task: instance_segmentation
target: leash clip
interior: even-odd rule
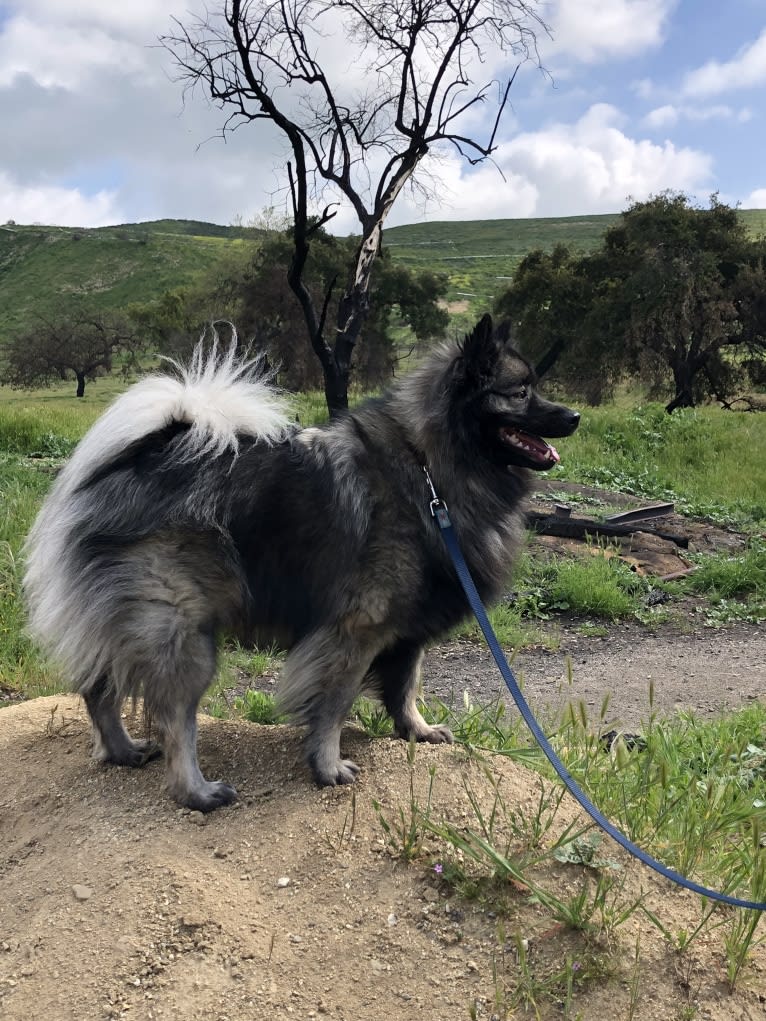
[[[431,514],[437,521],[442,528],[448,526],[450,522],[447,505],[441,500],[436,492],[434,485],[427,467],[422,465],[427,484],[430,490],[432,498],[429,505]]]

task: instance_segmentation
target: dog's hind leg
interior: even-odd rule
[[[420,671],[423,655],[422,649],[419,645],[401,642],[386,650],[373,661],[366,683],[378,691],[388,712],[393,719],[397,735],[406,740],[434,743],[453,743],[453,736],[449,728],[443,725],[428,725],[417,707],[417,696],[420,684]]]
[[[120,713],[122,700],[106,675],[102,675],[83,695],[93,726],[94,743],[93,754],[95,758],[102,762],[131,767],[140,767],[163,753],[160,746],[150,740],[133,740],[123,725]]]
[[[207,781],[199,768],[196,749],[197,733],[196,713],[200,698],[213,679],[216,664],[215,639],[212,630],[190,629],[174,641],[168,641],[164,650],[158,650],[153,668],[157,673],[144,681],[144,694],[147,713],[161,735],[167,766],[167,781],[170,794],[181,804],[195,810],[207,812],[234,801],[237,796],[235,789],[222,781]]]

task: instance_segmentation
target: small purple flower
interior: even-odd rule
[[[574,961],[572,965],[572,970],[576,972],[577,971],[579,971],[582,967],[581,963],[577,961]]]
[[[443,865],[440,863],[436,863],[433,867],[434,871],[437,875],[441,875],[443,872]]]

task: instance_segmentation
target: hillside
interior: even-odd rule
[[[118,309],[132,303],[149,301],[167,290],[189,284],[221,260],[232,247],[241,245],[254,231],[189,221],[160,220],[152,223],[130,224],[94,229],[9,225],[0,226],[0,305],[3,309],[0,342],[27,323],[34,312],[53,312],[63,297],[80,294],[88,297],[97,308]]]
[[[28,323],[33,312],[53,312],[64,297],[76,294],[87,295],[98,309],[118,309],[132,303],[149,301],[172,289],[192,283],[235,248],[258,236],[258,230],[183,220],[162,220],[92,229],[8,224],[0,226],[0,343]],[[595,216],[481,221],[443,221],[388,228],[383,243],[393,259],[410,267],[448,273],[450,284],[449,297],[454,312],[485,310],[509,279],[524,253],[538,246],[548,249],[561,242],[582,250],[591,250],[620,214],[607,214]],[[754,235],[766,232],[766,210],[747,210],[740,212]]]
[[[394,259],[414,269],[427,269],[448,274],[450,281],[450,301],[469,305],[471,312],[486,309],[509,281],[518,263],[528,251],[538,248],[550,250],[559,242],[586,252],[596,248],[607,229],[619,219],[620,213],[586,216],[495,220],[487,221],[442,221],[389,228],[385,231],[384,244]],[[741,210],[740,215],[754,237],[766,233],[766,210]]]

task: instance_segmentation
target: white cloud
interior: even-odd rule
[[[742,48],[733,59],[723,62],[712,60],[701,67],[688,73],[683,80],[682,91],[686,96],[708,96],[727,91],[754,87],[766,83],[766,29],[764,29],[757,40]]]
[[[678,0],[555,0],[547,19],[554,36],[553,46],[542,44],[543,52],[564,53],[583,63],[591,64],[599,61],[629,57],[658,46],[663,40],[669,18]]]
[[[690,191],[706,186],[711,177],[712,161],[708,154],[690,148],[678,147],[667,141],[660,145],[645,139],[633,139],[620,130],[621,114],[608,104],[596,104],[574,125],[558,124],[539,132],[522,134],[502,147],[497,159],[501,166],[534,182],[540,191],[535,216],[565,215],[569,212],[600,212],[621,210],[629,197],[640,199],[668,188]]]
[[[554,124],[540,131],[523,133],[499,146],[494,158],[506,180],[491,163],[472,171],[452,156],[432,169],[440,204],[427,209],[429,219],[478,219],[568,215],[620,211],[630,199],[644,199],[668,188],[691,193],[709,188],[712,182],[712,159],[708,154],[694,149],[629,137],[621,128],[623,117],[614,106],[596,103],[574,124]],[[404,223],[424,219],[424,211],[404,196],[390,223]]]
[[[659,128],[663,128],[675,125],[680,118],[681,114],[679,108],[670,104],[666,104],[651,111],[644,118],[644,123],[649,127],[654,129]]]
[[[712,106],[698,107],[686,104],[682,105],[666,104],[651,111],[644,117],[643,122],[652,129],[660,129],[671,127],[683,119],[694,121],[704,121],[716,119],[735,120],[740,123],[745,123],[752,119],[752,111],[746,107],[736,110],[727,105],[717,104]]]
[[[155,0],[131,0],[121,3],[106,3],[102,0],[20,0],[16,0],[15,6],[23,10],[27,17],[45,23],[62,23],[101,27],[109,33],[130,34],[144,42],[153,37],[157,27],[159,12],[169,20],[172,16],[181,17],[191,10],[202,6],[194,0],[163,0],[161,5]]]
[[[766,208],[766,187],[763,188],[755,189],[742,201],[742,207],[749,209],[762,209]]]
[[[113,38],[99,28],[76,28],[61,24],[53,32],[50,25],[37,23],[26,17],[18,17],[6,23],[0,36],[0,87],[11,85],[19,76],[29,76],[35,83],[47,88],[58,87],[73,91],[82,86],[93,73],[119,66],[125,72],[139,71],[144,65],[143,53],[130,42]]]
[[[14,181],[6,174],[0,172],[0,224],[12,220],[22,224],[41,223],[52,225],[76,225],[86,227],[97,227],[119,222],[124,218],[116,204],[114,193],[103,190],[91,196],[85,195],[77,188],[70,189],[54,186],[26,186]]]

